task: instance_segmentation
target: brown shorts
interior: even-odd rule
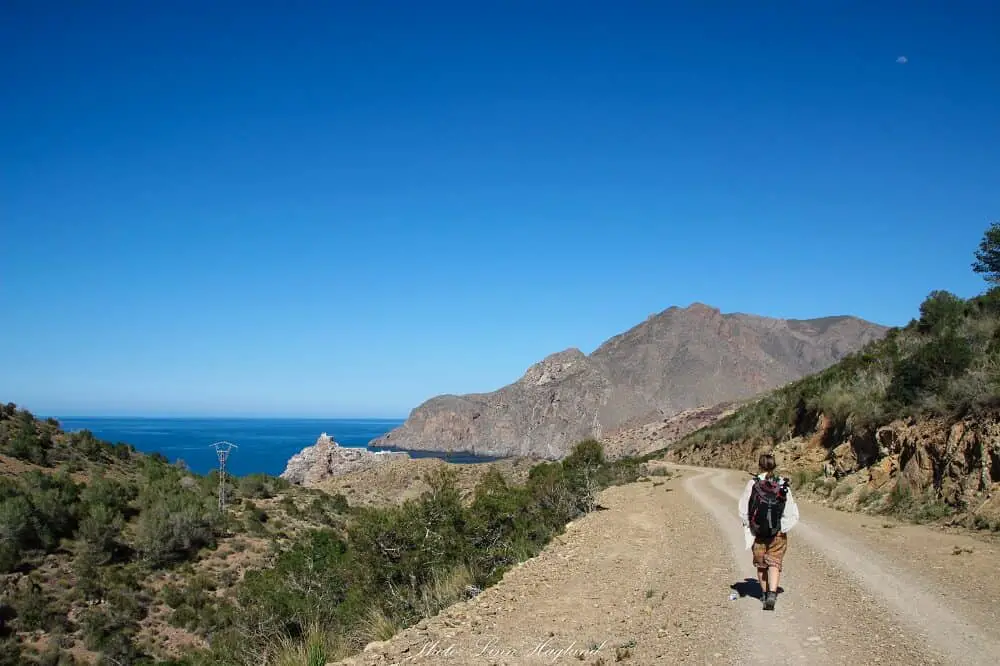
[[[780,533],[768,541],[759,541],[755,540],[752,546],[753,563],[756,568],[761,569],[771,567],[776,567],[780,572],[782,565],[782,560],[787,548],[787,535],[784,533]]]

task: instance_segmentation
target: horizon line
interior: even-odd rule
[[[36,413],[35,417],[43,419],[52,418],[58,420],[105,419],[198,419],[211,420],[235,419],[252,420],[313,420],[392,421],[405,421],[407,417],[403,416],[310,416],[268,415],[264,416],[232,415],[179,414],[163,415],[147,415],[133,414],[123,415],[105,414],[71,415],[59,416]]]

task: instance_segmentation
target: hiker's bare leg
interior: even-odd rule
[[[769,591],[777,592],[779,586],[780,574],[780,570],[776,567],[771,567],[767,568],[768,588]]]
[[[767,584],[768,572],[768,568],[757,568],[757,575],[762,595],[766,593],[768,589]]]

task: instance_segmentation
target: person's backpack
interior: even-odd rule
[[[758,477],[754,482],[751,492],[748,508],[748,520],[751,533],[756,537],[762,539],[769,539],[777,535],[781,530],[781,521],[787,497],[787,486],[783,479],[768,477],[762,478]]]

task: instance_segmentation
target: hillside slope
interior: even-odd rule
[[[804,320],[787,320],[743,314],[722,314],[718,309],[697,303],[685,308],[673,307],[606,341],[589,356],[574,348],[555,353],[530,368],[518,381],[491,393],[437,396],[416,407],[403,425],[370,444],[412,450],[466,451],[483,455],[517,455],[559,459],[577,441],[631,424],[667,418],[685,410],[743,399],[823,369],[882,335],[888,328],[849,316]]]
[[[888,512],[923,520],[947,518],[974,526],[1000,528],[1000,291],[998,287],[968,301],[942,291],[933,292],[920,307],[920,317],[822,372],[793,383],[688,436],[666,450],[666,459],[693,464],[752,469],[760,452],[774,449],[783,470],[795,473],[802,491],[813,493],[840,507]]]
[[[218,475],[197,475],[157,454],[146,455],[125,444],[112,445],[84,431],[66,434],[55,420],[42,421],[12,403],[0,408],[0,664],[155,663],[207,646],[206,635],[221,626],[220,604],[235,594],[246,571],[264,567],[279,553],[314,529],[342,530],[347,519],[344,500],[260,474],[228,479],[229,511],[224,516],[217,508]]]

